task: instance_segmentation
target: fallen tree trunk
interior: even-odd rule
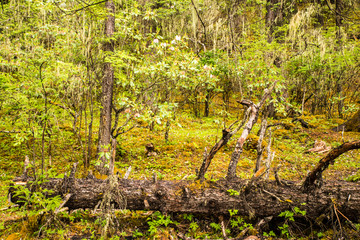
[[[278,185],[275,181],[257,181],[233,179],[232,181],[220,180],[216,182],[184,181],[158,181],[138,180],[118,179],[117,187],[126,201],[126,209],[133,210],[151,210],[164,212],[185,213],[211,215],[228,214],[230,209],[237,209],[240,215],[260,218],[270,216],[277,216],[282,212],[297,207],[306,211],[306,218],[314,219],[335,209],[351,220],[357,220],[360,215],[360,184],[340,181],[325,182],[321,188],[308,193],[303,192],[300,183],[287,181],[287,184]],[[89,208],[93,209],[101,201],[108,184],[107,180],[96,179],[90,176],[84,179],[69,178],[59,179],[49,179],[42,187],[53,190],[53,195],[67,196],[68,200],[63,206],[69,209]],[[15,187],[10,187],[10,199],[15,203],[19,201],[19,196],[15,196]],[[19,179],[14,181],[14,185],[29,185],[29,182],[24,182]]]

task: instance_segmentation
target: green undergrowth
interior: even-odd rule
[[[186,238],[197,239],[222,239],[224,232],[228,238],[242,239],[246,236],[252,235],[256,235],[260,236],[264,239],[328,239],[329,237],[346,236],[350,239],[356,239],[357,233],[355,228],[360,229],[360,224],[355,225],[349,222],[344,222],[341,231],[330,227],[328,227],[332,220],[322,220],[321,224],[311,226],[306,217],[306,212],[296,208],[281,213],[273,218],[266,220],[266,224],[259,228],[256,227],[257,219],[252,219],[237,214],[237,210],[229,210],[229,214],[220,218],[218,216],[185,214],[163,214],[159,212],[149,211],[139,211],[119,210],[113,211],[115,224],[111,226],[111,234],[102,235],[103,222],[99,219],[99,213],[95,213],[90,210],[84,210],[80,209],[72,212],[62,212],[57,215],[57,222],[52,222],[45,227],[43,227],[45,223],[49,223],[48,219],[49,213],[38,215],[24,215],[19,218],[9,221],[2,225],[3,229],[1,237],[7,236],[2,239],[116,239],[182,239]],[[306,226],[306,230],[302,230]]]
[[[169,134],[169,142],[164,139],[165,125],[156,125],[153,131],[142,126],[120,136],[118,143],[116,165],[116,171],[121,177],[132,165],[131,179],[151,179],[155,173],[158,179],[170,180],[191,179],[196,179],[196,170],[200,167],[205,149],[209,152],[211,148],[221,137],[223,125],[221,117],[196,118],[184,112],[172,123]],[[299,181],[303,180],[308,173],[326,153],[307,153],[306,151],[314,146],[315,141],[324,141],[327,146],[336,147],[345,142],[359,139],[360,134],[351,132],[337,133],[329,130],[342,120],[329,120],[324,116],[304,116],[304,119],[315,128],[304,129],[298,122],[293,123],[291,119],[277,119],[269,120],[269,124],[281,122],[285,125],[272,128],[272,141],[271,150],[276,152],[271,168],[279,167],[279,178]],[[116,211],[118,222],[114,239],[136,238],[145,239],[169,239],[171,235],[176,240],[179,232],[194,238],[222,238],[221,225],[219,219],[213,217],[207,218],[202,216],[182,215],[164,215],[160,213],[141,211]],[[34,239],[38,238],[51,239],[100,239],[101,223],[97,222],[97,214],[90,211],[61,212],[59,216],[60,225],[49,225],[39,233],[39,229],[46,223],[47,215],[39,215],[29,216],[13,209],[0,211],[0,216],[3,220],[0,224],[0,239]],[[40,144],[35,145],[36,154],[32,154],[34,149],[30,141],[26,144],[9,146],[10,137],[2,134],[0,145],[1,149],[0,158],[0,205],[2,209],[8,207],[7,192],[10,180],[21,173],[25,154],[28,155],[31,162],[35,155],[37,169],[39,168],[40,150]],[[79,162],[78,178],[84,176],[80,147],[75,137],[69,132],[62,132],[54,143],[52,166],[48,166],[49,158],[45,161],[52,177],[62,177],[65,171],[69,170],[74,162]],[[355,150],[342,155],[323,174],[325,180],[339,180],[358,181],[360,177],[359,151]],[[247,179],[252,177],[256,158],[257,134],[260,124],[260,119],[253,129],[246,143],[237,168],[237,175],[241,178]],[[206,178],[215,180],[225,177],[227,168],[237,139],[243,130],[240,130],[215,156],[206,174]],[[256,223],[240,216],[237,223],[228,219],[226,229],[228,236],[237,237],[244,235],[259,234],[252,229],[252,224]],[[275,227],[271,230],[260,233],[269,239],[277,237],[288,238],[287,233]],[[314,239],[322,239],[318,236],[332,236],[331,230],[318,230],[306,233]],[[156,156],[147,156],[145,145],[149,143],[153,143],[156,151]],[[233,118],[226,121],[227,127],[237,119]],[[269,144],[267,135],[263,142],[263,148]],[[92,169],[97,161],[94,156],[91,162]],[[288,223],[288,231],[297,228]],[[273,171],[270,171],[270,180],[274,179]]]

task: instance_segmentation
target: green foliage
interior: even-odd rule
[[[210,227],[214,229],[215,232],[217,232],[221,231],[221,225],[213,222],[214,223],[210,223]]]
[[[22,203],[21,209],[27,213],[27,215],[32,216],[49,212],[54,212],[56,208],[58,208],[62,200],[60,196],[49,197],[52,192],[46,189],[37,187],[41,184],[40,180],[32,183],[32,186],[39,189],[36,191],[32,191],[28,188],[23,186],[17,186],[14,196],[20,198],[19,202]]]
[[[228,192],[230,196],[238,196],[240,193],[237,191],[233,189],[228,189],[227,192]]]
[[[357,171],[359,172],[346,178],[346,181],[355,182],[356,182],[360,181],[360,171]]]
[[[285,221],[282,226],[278,226],[278,228],[281,232],[281,235],[287,237],[285,238],[290,238],[292,234],[291,235],[291,230],[289,224],[287,223],[291,222],[295,222],[294,216],[305,216],[306,214],[306,210],[300,210],[300,208],[296,207],[295,207],[291,210],[293,211],[284,211],[279,214],[279,217],[284,217],[285,219]],[[305,203],[301,204],[304,205],[305,205]]]
[[[268,232],[270,233],[264,232],[263,231],[263,236],[266,237],[276,237],[276,234],[272,231]]]
[[[185,0],[163,1],[115,1],[115,33],[112,37],[104,36],[104,22],[108,15],[103,4],[88,5],[80,1],[11,0],[1,4],[0,25],[0,190],[1,194],[0,205],[6,205],[6,181],[20,173],[23,160],[26,155],[31,159],[30,175],[39,175],[39,170],[52,169],[46,173],[50,177],[60,176],[68,166],[77,161],[84,162],[84,168],[91,168],[102,163],[96,158],[110,159],[110,146],[100,146],[104,151],[97,152],[97,133],[100,122],[101,98],[104,63],[110,63],[114,71],[113,111],[112,122],[119,145],[116,166],[118,172],[123,173],[129,166],[133,166],[132,178],[148,178],[155,172],[159,179],[196,179],[194,173],[205,147],[211,146],[220,137],[222,127],[242,117],[236,100],[249,99],[257,104],[265,88],[277,80],[277,85],[270,101],[275,108],[274,120],[290,123],[292,117],[301,114],[319,128],[306,131],[292,125],[287,129],[276,129],[273,147],[276,151],[275,164],[282,164],[281,178],[301,179],[318,160],[318,154],[302,154],[316,138],[324,138],[335,146],[345,140],[357,139],[358,135],[345,133],[343,137],[326,135],[327,130],[342,122],[338,119],[324,120],[335,117],[347,118],[358,110],[358,64],[360,59],[359,24],[352,24],[359,16],[359,2],[345,0],[341,8],[342,26],[337,26],[334,12],[328,10],[335,5],[302,1],[286,2],[272,7],[282,13],[272,22],[267,21],[269,2],[258,0],[249,0],[240,4],[230,1],[194,1]],[[34,217],[52,213],[61,201],[59,197],[48,198],[51,194],[34,183],[35,190],[18,189],[18,194],[24,204],[19,213]],[[207,173],[212,182],[224,176],[234,143],[230,142],[213,160],[213,167]],[[305,211],[295,208],[281,214],[285,222],[281,230],[283,236],[289,236],[295,219],[306,215]],[[149,220],[149,235],[155,238],[157,227],[165,228],[176,223],[167,216],[154,214]],[[239,177],[251,176],[253,152],[245,150],[239,165]],[[229,210],[232,233],[251,227],[235,210]],[[343,156],[341,163],[333,165],[335,171],[341,171],[345,166],[350,172],[359,168],[355,157]],[[94,222],[89,219],[79,220],[81,213],[62,216],[70,221],[80,221],[81,227],[95,236],[95,229],[88,227]],[[199,237],[200,225],[192,215],[184,215],[193,236]],[[144,157],[144,145],[152,141],[159,150],[159,156]],[[110,40],[115,49],[113,53],[104,51],[102,45]],[[163,132],[170,133],[169,142],[162,144]],[[62,234],[52,228],[46,228],[48,235]],[[203,118],[206,104],[210,107],[209,118]],[[147,235],[138,228],[133,234],[137,237]],[[239,191],[228,189],[229,196],[239,196]],[[346,179],[350,181],[359,181],[358,173]],[[212,222],[211,227],[215,232],[219,231],[219,224]],[[92,164],[85,167],[85,160]],[[0,223],[0,230],[6,226]]]
[[[178,224],[177,222],[173,221],[172,221],[170,216],[165,216],[163,215],[159,212],[154,212],[147,220],[147,222],[149,226],[148,233],[149,231],[150,236],[156,236],[158,232],[160,227],[168,227],[168,225],[174,224],[174,225]]]

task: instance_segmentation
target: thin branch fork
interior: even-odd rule
[[[236,177],[236,170],[237,164],[241,155],[243,151],[243,146],[245,142],[253,127],[257,121],[259,115],[259,111],[264,104],[267,99],[271,94],[276,84],[276,81],[272,86],[267,89],[264,90],[264,94],[262,98],[258,104],[254,104],[252,101],[248,100],[243,100],[239,103],[243,105],[247,106],[251,109],[250,112],[250,116],[248,121],[245,126],[243,131],[240,137],[237,141],[234,151],[232,154],[228,169],[227,175],[227,179],[231,179]]]
[[[217,152],[224,146],[226,145],[232,136],[238,132],[240,128],[244,126],[245,123],[248,118],[250,111],[249,107],[245,113],[245,115],[242,122],[239,124],[237,128],[231,131],[231,128],[239,121],[236,121],[229,126],[229,128],[226,128],[222,130],[222,137],[212,148],[209,153],[204,152],[204,157],[203,162],[197,175],[197,179],[205,180],[204,179],[204,177],[207,170],[210,165],[212,160]]]

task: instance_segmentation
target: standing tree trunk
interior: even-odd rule
[[[279,0],[267,0],[266,10],[267,10],[265,19],[266,23],[266,27],[268,28],[268,43],[270,43],[273,41],[274,37],[273,35],[275,28],[282,19],[282,12]]]
[[[98,151],[100,152],[107,151],[105,146],[109,146],[111,143],[111,126],[112,104],[113,90],[114,74],[114,70],[110,62],[104,62],[104,75],[102,81],[102,97],[101,102],[102,106],[100,118],[99,141]],[[109,0],[105,3],[105,7],[108,13],[107,19],[105,21],[105,34],[107,39],[103,46],[104,50],[107,54],[113,52],[114,52],[114,48],[113,41],[109,39],[113,36],[115,29],[115,15],[114,17],[115,10],[115,6],[113,0]],[[103,167],[109,160],[104,157],[102,159],[101,172],[106,174],[107,170]]]
[[[207,93],[205,99],[204,115],[204,117],[208,117],[209,115],[210,107],[210,103],[211,95],[210,97],[211,91],[212,90],[207,90]]]

